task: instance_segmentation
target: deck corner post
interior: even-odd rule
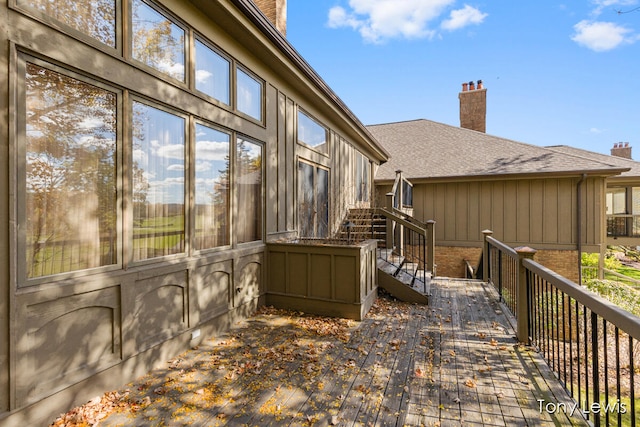
[[[514,248],[518,255],[518,269],[516,295],[516,319],[517,323],[516,334],[518,341],[527,344],[529,343],[529,313],[527,277],[527,271],[523,263],[524,259],[533,259],[533,258],[537,251],[529,247],[523,246],[523,247]]]
[[[490,255],[490,250],[489,243],[487,238],[492,236],[493,231],[487,229],[482,231],[483,235],[483,255],[482,259],[483,265],[482,273],[483,275],[482,280],[487,283],[488,283],[490,275],[489,269],[490,265],[489,259]]]

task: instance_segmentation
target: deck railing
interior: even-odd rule
[[[419,280],[426,286],[428,275],[435,276],[435,259],[434,255],[435,245],[435,221],[421,222],[412,217],[412,184],[402,176],[402,172],[398,170],[396,174],[396,178],[390,192],[386,194],[386,206],[382,208],[376,208],[375,213],[385,218],[386,224],[386,233],[385,250],[379,252],[386,262],[399,266],[396,275],[401,273]]]
[[[427,275],[435,276],[436,270],[434,259],[435,239],[435,221],[429,221],[423,223],[395,209],[377,208],[374,213],[385,218],[387,223],[385,250],[379,252],[382,259],[389,263],[398,265],[399,270],[406,275],[414,277],[426,284]]]
[[[483,257],[484,279],[494,285],[509,309],[516,317],[518,339],[537,349],[585,416],[595,426],[606,425],[637,426],[639,422],[640,378],[640,318],[603,299],[582,287],[537,263],[532,259],[536,251],[529,248],[511,248],[491,237],[491,232],[486,231]]]

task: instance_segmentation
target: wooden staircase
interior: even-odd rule
[[[386,219],[382,216],[375,212],[375,209],[365,208],[351,208],[342,224],[338,238],[346,240],[350,237],[353,241],[369,239],[374,239],[378,241],[378,248],[386,247]],[[350,228],[345,225],[350,223]]]
[[[378,277],[378,284],[397,298],[404,301],[427,304],[430,293],[431,283],[431,272],[424,271],[425,260],[416,260],[409,256],[401,256],[392,248],[387,248],[387,219],[375,209],[357,208],[349,211],[343,223],[338,237],[345,240],[351,239],[353,241],[368,239],[375,239],[378,243],[377,257]]]

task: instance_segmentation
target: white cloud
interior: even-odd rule
[[[595,134],[600,134],[604,132],[604,131],[605,130],[601,129],[595,127],[591,127],[593,128],[590,128],[589,132]]]
[[[625,7],[632,6],[638,4],[638,0],[592,0],[592,2],[595,6],[591,13],[594,16],[598,16],[603,13],[606,9],[610,9],[612,12],[616,12],[620,10]]]
[[[159,147],[156,154],[160,157],[172,159],[176,159],[180,160],[184,159],[184,145],[180,144],[169,144],[171,145],[166,145]]]
[[[634,35],[632,30],[617,24],[610,22],[583,20],[574,26],[575,34],[570,38],[575,42],[597,52],[601,52],[611,50],[616,48],[623,44],[628,44],[633,43],[639,39],[638,35]]]
[[[449,19],[442,22],[441,27],[446,30],[453,31],[463,28],[469,25],[482,23],[488,15],[473,7],[465,4],[464,8],[451,11]]]
[[[196,82],[200,84],[206,83],[213,75],[212,73],[208,71],[203,69],[198,69],[200,70],[196,70],[195,74]]]
[[[329,10],[328,27],[335,28],[347,27],[358,31],[367,42],[378,43],[390,38],[403,38],[410,39],[434,37],[438,32],[429,26],[434,21],[438,20],[443,14],[446,8],[454,4],[456,0],[349,0],[349,10],[337,5]],[[449,30],[454,30],[470,24],[479,24],[487,15],[470,6],[465,6],[464,8],[454,11],[442,25]]]
[[[196,142],[196,155],[199,160],[218,161],[225,160],[229,154],[229,143],[224,141],[220,142],[216,141],[205,141],[201,140]]]

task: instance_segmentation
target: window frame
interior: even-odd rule
[[[193,29],[161,5],[153,1],[147,0],[126,0],[126,24],[127,28],[126,35],[126,43],[123,43],[125,53],[124,58],[136,66],[151,73],[156,77],[188,87],[190,83],[193,65],[191,59],[191,48],[193,36]],[[159,14],[184,31],[184,35],[183,46],[184,50],[183,59],[183,79],[181,80],[134,57],[133,46],[134,41],[133,6],[133,1],[139,1]]]
[[[371,162],[369,158],[356,149],[356,165],[354,175],[355,173],[355,188],[356,186],[355,199],[356,202],[367,203],[371,203],[371,191],[372,187],[371,172]],[[366,191],[362,191],[360,186],[366,183]]]
[[[190,114],[167,106],[155,100],[150,99],[137,94],[131,94],[127,104],[128,114],[126,118],[127,122],[127,132],[125,145],[127,170],[127,185],[125,191],[125,196],[130,206],[127,210],[126,219],[128,233],[125,237],[125,264],[133,266],[150,264],[166,260],[179,259],[188,256],[190,249],[190,219],[189,202],[192,192],[189,168],[190,164]],[[134,128],[133,121],[134,101],[139,103],[183,119],[184,123],[183,131],[184,157],[183,163],[184,167],[183,175],[184,179],[183,208],[184,223],[183,227],[184,239],[184,249],[180,252],[135,260],[134,254],[134,228],[133,186],[134,182],[133,175],[133,132]]]
[[[266,169],[265,164],[266,144],[258,139],[234,131],[232,156],[233,162],[232,184],[233,218],[231,219],[232,245],[239,246],[261,244],[265,241],[266,225],[265,217],[266,215]],[[261,166],[260,170],[261,176],[260,201],[261,199],[260,219],[260,236],[258,239],[246,241],[240,241],[240,229],[238,226],[238,218],[241,213],[239,184],[238,183],[240,176],[240,169],[238,166],[238,145],[240,140],[245,141],[261,147]]]
[[[192,90],[194,94],[198,94],[203,96],[208,100],[227,108],[231,108],[233,104],[234,92],[234,76],[235,63],[232,57],[226,54],[223,50],[216,46],[205,37],[193,31],[193,60],[191,65],[190,63],[190,76],[192,83]],[[197,88],[197,79],[196,74],[197,70],[196,66],[197,52],[197,43],[200,43],[217,55],[228,62],[228,75],[227,90],[228,102],[219,99]]]
[[[123,2],[127,0],[114,0],[115,6],[115,46],[111,46],[70,25],[65,23],[46,13],[28,5],[20,4],[20,0],[8,0],[8,7],[34,19],[52,28],[112,55],[121,56],[123,52],[123,27],[122,23],[123,19]]]
[[[233,107],[235,111],[251,121],[264,125],[266,113],[265,112],[265,108],[266,84],[264,80],[257,76],[254,72],[238,63],[234,63],[233,82],[232,84],[233,88]],[[260,95],[259,99],[260,117],[256,118],[248,113],[240,110],[238,96],[239,87],[238,82],[239,81],[238,74],[240,71],[260,85]]]
[[[296,203],[299,207],[296,211],[298,226],[299,239],[328,239],[331,234],[332,215],[331,210],[331,169],[328,167],[304,158],[298,156],[296,171]],[[313,171],[313,206],[314,212],[313,219],[313,236],[304,236],[301,234],[302,228],[301,208],[302,194],[301,195],[300,168],[300,164],[305,164],[311,167]],[[326,236],[318,236],[318,212],[317,208],[318,204],[318,170],[323,170],[327,175],[327,181],[326,186],[327,192],[326,196],[327,204],[326,209],[327,213]]]
[[[126,144],[124,140],[124,91],[114,86],[106,84],[90,76],[79,73],[19,50],[15,54],[16,62],[10,75],[15,75],[16,89],[12,94],[13,98],[11,104],[15,106],[15,125],[10,127],[10,151],[9,169],[14,177],[9,183],[16,196],[10,200],[10,220],[17,225],[12,231],[13,239],[16,244],[16,259],[17,277],[15,282],[17,288],[25,288],[40,285],[44,283],[98,274],[104,272],[121,270],[125,261],[124,256],[125,240],[123,235],[125,212],[120,208],[115,208],[116,258],[113,264],[68,271],[29,278],[27,274],[26,211],[26,193],[25,189],[27,181],[26,173],[27,169],[26,161],[27,145],[26,127],[27,123],[26,112],[26,82],[27,62],[37,66],[101,89],[114,94],[116,98],[115,153],[114,157],[115,179],[115,206],[122,206],[125,199],[123,192],[123,176],[124,172],[123,151]]]
[[[234,229],[232,223],[234,199],[235,193],[234,188],[235,164],[234,159],[235,143],[236,137],[235,132],[223,128],[200,118],[193,117],[193,125],[189,127],[193,136],[189,142],[191,154],[190,158],[194,164],[189,174],[189,180],[193,183],[188,190],[190,196],[193,195],[193,202],[189,207],[190,210],[189,215],[191,227],[189,233],[192,242],[191,246],[194,254],[213,252],[224,250],[228,250],[233,244],[233,233]],[[197,197],[196,190],[197,180],[195,163],[197,162],[196,148],[197,128],[198,125],[204,126],[208,128],[228,135],[229,139],[228,154],[229,158],[228,181],[228,193],[226,211],[226,223],[227,243],[219,246],[198,249],[195,244],[197,223],[196,216]]]
[[[330,152],[330,132],[328,127],[326,126],[314,116],[309,113],[301,107],[298,107],[296,116],[295,137],[297,143],[316,152],[328,157]],[[324,130],[325,134],[325,140],[324,144],[313,145],[301,139],[300,134],[300,115],[304,116],[311,122],[317,125],[319,128]]]

